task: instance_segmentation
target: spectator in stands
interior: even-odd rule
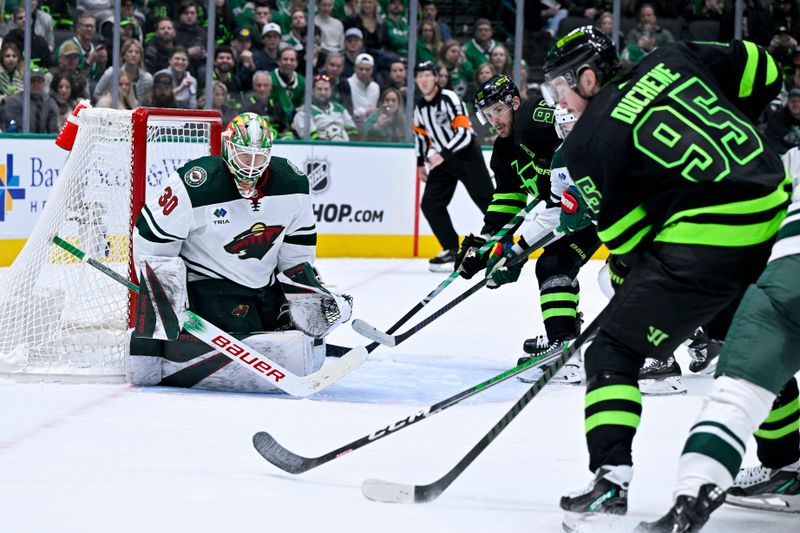
[[[342,78],[344,70],[344,56],[340,53],[332,53],[327,56],[323,71],[323,73],[328,75],[331,80],[331,84],[335,88]]]
[[[52,79],[50,86],[50,96],[55,99],[59,112],[57,124],[59,132],[67,117],[72,111],[80,98],[74,91],[72,82],[69,77],[62,74],[56,74]]]
[[[794,67],[794,60],[798,47],[798,43],[795,37],[784,27],[780,27],[772,37],[767,48],[770,54],[778,63],[784,76],[791,72]]]
[[[197,99],[198,85],[197,81],[188,70],[189,66],[189,58],[186,49],[180,46],[176,46],[170,58],[170,66],[166,69],[158,72],[153,81],[154,85],[158,74],[167,74],[171,86],[173,95],[171,107],[190,109],[197,109]],[[153,99],[165,97],[162,93],[154,91]],[[163,80],[167,79],[162,77]]]
[[[479,86],[486,81],[497,75],[498,73],[493,64],[489,63],[482,63],[478,68],[475,74],[476,82],[476,86]]]
[[[655,33],[656,41],[655,47],[659,47],[674,41],[672,34],[667,30],[658,26],[657,21],[657,17],[655,9],[652,4],[644,3],[639,9],[638,26],[630,31],[626,39],[626,44],[638,43],[640,37],[645,25],[653,25],[656,29]]]
[[[15,27],[4,36],[3,43],[7,42],[15,44],[20,51],[24,51],[24,39],[26,24],[26,15],[24,5],[14,10],[13,18]],[[41,67],[49,67],[52,63],[51,59],[52,55],[46,40],[34,32],[31,36],[31,56],[33,59],[33,65]]]
[[[176,45],[175,40],[176,34],[173,21],[165,17],[161,17],[156,20],[155,29],[155,37],[148,42],[145,51],[145,56],[144,61],[146,69],[152,74],[168,67],[170,57]]]
[[[119,74],[119,82],[118,103],[115,109],[122,110],[132,110],[139,106],[139,102],[136,97],[132,86],[132,82],[127,73],[124,71]],[[97,99],[95,107],[106,108],[113,108],[113,97],[111,87]]]
[[[284,0],[280,0],[277,4],[278,9],[273,11],[272,16],[273,20],[272,21],[277,23],[281,26],[282,34],[286,36],[291,32],[292,26],[292,17],[295,12],[298,11],[305,13],[307,6],[307,0],[291,0],[288,3]]]
[[[333,16],[340,20],[345,21],[349,17],[358,13],[358,0],[336,0],[334,3]]]
[[[136,40],[131,39],[122,44],[121,50],[121,57],[122,71],[126,73],[131,86],[136,102],[143,102],[153,86],[153,76],[145,70],[144,66],[142,45]],[[94,89],[93,96],[95,102],[105,93],[110,91],[113,77],[113,71],[115,67],[109,67],[103,74]]]
[[[110,65],[108,49],[103,39],[98,35],[95,39],[94,59],[93,64],[86,75],[87,83],[87,90],[86,88],[87,97],[93,94],[94,89],[102,76]]]
[[[154,75],[154,79],[152,92],[145,104],[151,107],[174,108],[186,108],[187,106],[179,104],[176,100],[175,82],[170,72],[171,67]],[[174,53],[173,59],[180,49],[183,55],[185,64],[188,68],[188,57],[185,51],[182,47],[178,47]],[[185,72],[185,76],[189,76],[188,72]],[[191,108],[196,108],[196,103]],[[196,99],[196,92],[193,96]]]
[[[33,68],[30,73],[30,133],[58,133],[58,108],[56,102],[46,94],[45,74],[41,69]],[[8,129],[8,125],[13,119],[21,130],[23,122],[23,110],[24,100],[29,96],[23,91],[18,91],[8,99],[4,108],[4,118],[2,122],[4,131]]]
[[[303,43],[307,28],[307,20],[304,11],[299,9],[292,12],[291,17],[291,28],[289,34],[283,34],[282,40],[298,52],[304,49]]]
[[[559,3],[554,0],[545,0],[540,2],[542,7],[539,14],[541,18],[542,26],[546,34],[553,38],[557,35],[560,23],[569,15],[569,11]]]
[[[287,47],[280,50],[278,59],[279,63],[278,68],[272,71],[273,91],[277,101],[283,108],[288,117],[293,117],[296,109],[303,103],[305,87],[305,81],[303,76],[296,72],[297,66],[297,53],[295,48]]]
[[[230,46],[224,45],[220,45],[215,48],[214,55],[214,61],[212,75],[213,80],[222,82],[226,85],[229,94],[234,95],[235,98],[240,98],[242,90],[242,82],[237,73],[236,68],[236,62],[233,50]]]
[[[187,51],[192,71],[196,73],[205,61],[206,55],[206,49],[207,33],[205,29],[198,25],[198,16],[197,7],[194,0],[184,0],[180,5],[178,11],[178,23],[176,27],[176,31],[175,44],[184,47]]]
[[[378,75],[378,82],[381,87],[382,91],[391,88],[397,89],[405,100],[407,93],[407,70],[406,63],[404,58],[395,58],[390,62],[388,71]]]
[[[79,69],[80,57],[80,50],[73,40],[66,40],[59,46],[57,66],[49,70],[46,75],[48,86],[52,81],[52,77],[60,74],[69,77],[77,94],[84,98],[90,98],[89,79],[87,75],[87,71]]]
[[[31,0],[32,17],[34,34],[38,35],[44,39],[47,43],[48,48],[51,54],[55,51],[54,40],[53,19],[49,13],[38,9],[39,5],[39,0]]]
[[[269,120],[270,125],[276,138],[291,138],[292,136],[287,117],[283,108],[272,96],[272,78],[270,72],[259,70],[254,73],[252,80],[252,91],[247,93],[244,98],[241,112],[252,112],[265,117]]]
[[[403,98],[399,90],[394,88],[387,88],[381,95],[378,104],[378,109],[368,116],[365,125],[365,140],[375,142],[402,142],[406,135],[406,123],[403,108]]]
[[[451,80],[449,71],[445,65],[441,63],[436,64],[437,69],[436,72],[437,80],[437,84],[440,89],[448,89],[452,90]]]
[[[437,27],[434,22],[423,20],[419,25],[416,54],[417,62],[426,61],[437,61],[442,42],[438,34]]]
[[[621,55],[621,59],[624,64],[631,66],[637,64],[645,57],[651,53],[656,47],[656,27],[652,24],[646,24],[641,27],[638,42],[627,44]]]
[[[76,9],[78,13],[91,15],[101,21],[108,17],[112,16],[112,11],[114,4],[112,0],[76,0]]]
[[[314,41],[312,51],[312,56],[313,62],[312,73],[318,73],[323,69],[328,53],[321,47],[321,31],[319,27],[314,27]],[[304,73],[306,68],[306,49],[305,51],[307,34],[305,32],[302,36],[301,42],[302,48],[298,52],[298,64],[297,71]]]
[[[302,106],[298,110],[293,121],[293,128],[300,138],[307,139],[337,141],[348,141],[357,134],[357,129],[348,111],[340,104],[332,101],[332,89],[329,77],[323,73],[314,77],[313,83],[312,106]],[[310,121],[310,129],[306,131],[305,124],[307,108],[310,107],[311,116]]]
[[[490,55],[490,62],[494,67],[498,74],[503,74],[510,77],[513,77],[513,67],[509,52],[504,45],[500,44],[494,47]]]
[[[24,86],[23,81],[23,64],[20,51],[13,42],[4,41],[0,47],[0,88],[0,107],[12,95],[23,90]]]
[[[774,0],[771,16],[771,25],[773,29],[785,28],[786,31],[794,35],[800,34],[800,6],[795,2],[791,0]]]
[[[782,155],[790,149],[796,146],[800,146],[800,88],[793,88],[789,93],[788,99],[786,105],[771,115],[768,121],[765,134],[773,149]]]
[[[613,15],[611,12],[605,11],[599,17],[597,21],[596,26],[599,30],[613,40]],[[625,43],[620,31],[619,33],[617,41],[617,51],[625,49]]]
[[[724,0],[694,0],[686,3],[685,17],[689,20],[699,20],[706,19],[721,20],[724,9]]]
[[[216,80],[212,82],[212,96],[211,109],[218,111],[222,117],[223,129],[238,113],[236,107],[229,97],[228,89],[224,83]],[[205,108],[204,102],[201,102],[200,107]]]
[[[385,25],[385,30],[384,47],[386,51],[405,57],[408,51],[409,27],[407,18],[405,15],[405,7],[404,0],[389,0],[388,7],[388,14],[384,21]]]
[[[380,86],[373,80],[374,66],[374,59],[368,53],[362,53],[355,60],[355,73],[344,81],[340,90],[342,102],[350,113],[359,131],[363,131],[366,119],[369,114],[376,111],[380,94]]]
[[[321,29],[321,43],[322,49],[328,52],[339,52],[343,50],[344,46],[344,26],[342,22],[331,15],[334,4],[333,0],[320,0],[318,3],[318,11],[315,20],[315,25]]]
[[[492,146],[497,136],[497,132],[492,126],[490,122],[483,123],[478,117],[474,109],[474,105],[470,101],[467,105],[470,111],[470,122],[475,133],[477,141],[483,146]],[[475,76],[476,87],[487,81],[498,74],[491,63],[483,63],[477,68]],[[526,84],[521,84],[521,89]]]
[[[474,30],[474,37],[464,44],[462,50],[469,66],[469,78],[471,79],[476,68],[481,64],[489,61],[491,52],[498,43],[493,38],[493,28],[491,23],[488,19],[482,18],[476,19]]]
[[[466,58],[464,51],[458,41],[452,40],[444,43],[440,53],[440,63],[446,67],[450,75],[450,81],[452,89],[463,100],[474,78],[474,69],[471,64]],[[489,57],[485,57],[478,65],[489,61]]]
[[[272,71],[278,67],[278,58],[279,48],[281,44],[281,30],[279,25],[271,22],[266,24],[262,30],[262,49],[254,52],[253,60],[257,70],[263,70]]]
[[[234,37],[231,43],[231,47],[234,53],[234,57],[237,64],[235,72],[241,83],[241,90],[235,98],[241,98],[244,91],[251,89],[251,82],[253,73],[257,70],[255,63],[255,54],[252,45],[252,28],[248,26],[243,26],[238,28],[234,32]]]
[[[344,69],[343,74],[345,78],[349,77],[354,73],[355,61],[356,57],[365,51],[363,44],[363,32],[358,28],[349,28],[345,33]]]
[[[372,51],[382,50],[385,30],[385,25],[378,13],[378,7],[377,0],[361,0],[359,10],[357,14],[346,19],[345,26],[348,30],[355,27],[361,31],[362,48]]]
[[[425,0],[422,2],[423,10],[423,20],[433,22],[439,30],[439,36],[442,42],[447,41],[451,39],[451,31],[449,27],[445,22],[437,20],[438,18],[438,9],[435,2],[432,0]]]
[[[79,59],[78,68],[83,71],[89,76],[94,74],[98,76],[102,74],[95,65],[95,48],[94,39],[96,32],[96,21],[95,17],[89,14],[84,14],[78,17],[75,37],[66,42],[72,42],[77,45],[79,52]]]
[[[264,35],[264,27],[268,24],[272,23],[272,12],[271,8],[266,0],[256,0],[254,7],[254,25],[255,35]],[[263,44],[254,39],[253,46],[254,50],[258,50],[262,48]],[[278,26],[280,36],[280,26]]]

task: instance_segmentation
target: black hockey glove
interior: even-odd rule
[[[487,252],[480,254],[478,252],[480,248],[486,244],[486,239],[480,236],[475,236],[472,233],[464,238],[455,260],[455,270],[459,272],[462,277],[466,279],[470,279],[477,273],[486,268],[489,253]]]

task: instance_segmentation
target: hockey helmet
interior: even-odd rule
[[[413,72],[415,76],[421,72],[426,71],[432,72],[435,77],[438,73],[438,69],[436,64],[433,61],[427,60],[426,61],[422,61],[415,64]]]
[[[272,133],[267,119],[254,113],[249,112],[236,115],[222,134],[222,155],[233,176],[241,197],[251,198],[256,195],[256,184],[263,174],[269,163],[271,157],[272,139]]]
[[[587,68],[591,68],[597,75],[600,85],[605,84],[616,72],[619,67],[619,60],[612,41],[608,36],[592,26],[583,26],[572,31],[556,42],[555,47],[548,52],[544,65],[545,80],[546,98],[550,104],[556,103],[558,99],[552,90],[552,82],[562,76],[571,90],[577,90],[580,73]]]
[[[477,89],[474,101],[477,116],[481,124],[488,124],[492,110],[499,111],[506,105],[513,108],[513,99],[520,96],[519,90],[513,81],[507,75],[497,75],[482,83]],[[499,102],[504,105],[495,105]]]

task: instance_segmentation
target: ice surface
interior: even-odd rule
[[[590,480],[583,434],[583,390],[578,387],[549,385],[455,483],[434,503],[413,505],[371,503],[362,496],[359,484],[368,477],[407,483],[428,483],[446,473],[528,387],[514,379],[387,438],[297,477],[286,474],[264,461],[251,446],[251,434],[264,429],[297,454],[319,456],[514,366],[523,339],[542,332],[533,268],[527,266],[518,284],[479,292],[394,349],[379,347],[360,370],[311,399],[298,400],[276,395],[211,393],[162,388],[142,389],[119,385],[67,385],[0,381],[0,532],[35,532],[372,532],[561,532],[560,494],[583,487]],[[643,418],[635,444],[635,471],[626,527],[662,514],[668,509],[677,457],[711,379],[687,375],[688,396],[645,398]],[[425,260],[320,260],[323,279],[355,297],[354,316],[385,330],[445,278],[428,272]],[[716,513],[704,532],[797,532],[798,516],[725,508]],[[582,309],[591,320],[606,303],[594,280],[601,263],[592,261],[581,274]],[[477,282],[457,280],[400,332]],[[344,325],[330,337],[333,343],[352,345],[364,339]],[[679,348],[678,358],[685,368],[688,356]],[[745,464],[756,461],[751,444]]]

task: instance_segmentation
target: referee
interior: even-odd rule
[[[413,129],[416,135],[417,166],[426,185],[421,202],[421,209],[433,232],[444,250],[429,261],[431,271],[452,271],[459,246],[459,240],[447,209],[460,179],[474,202],[484,214],[492,199],[493,185],[470,123],[465,105],[453,91],[439,88],[437,81],[437,66],[429,60],[416,64],[414,71],[416,85],[422,95],[415,105]]]

